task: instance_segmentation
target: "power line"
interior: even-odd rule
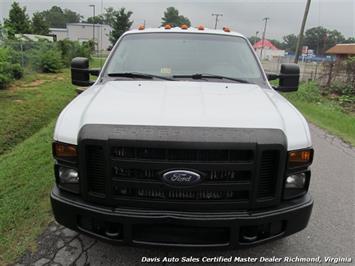
[[[219,19],[218,18],[223,16],[223,14],[213,13],[212,12],[212,16],[213,16],[217,17],[215,19],[215,25],[214,29],[217,29],[217,27]]]
[[[264,28],[262,36],[262,45],[260,53],[260,60],[262,60],[263,51],[264,47],[265,38],[266,34],[267,24],[268,20],[270,20],[270,18],[269,17],[265,17],[264,19],[263,17],[263,21],[265,21]]]

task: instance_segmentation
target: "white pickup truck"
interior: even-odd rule
[[[302,114],[279,93],[297,90],[299,82],[299,66],[292,64],[283,64],[279,74],[266,74],[249,42],[245,37],[226,28],[222,30],[211,30],[203,28],[167,27],[131,30],[122,35],[114,47],[102,69],[90,69],[88,58],[75,58],[72,62],[72,84],[90,87],[73,100],[61,113],[55,127],[53,149],[56,183],[51,194],[51,202],[56,221],[69,228],[116,244],[204,247],[245,247],[287,236],[305,228],[311,215],[313,201],[308,191],[313,152],[308,125]],[[279,79],[279,86],[273,88],[268,81]],[[95,82],[90,80],[90,75],[98,76]]]

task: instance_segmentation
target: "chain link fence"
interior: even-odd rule
[[[349,83],[354,84],[354,79],[353,74],[355,71],[354,67],[355,63],[347,63],[347,59],[343,61],[331,62],[299,62],[300,70],[300,77],[301,81],[315,81],[322,87],[326,86],[330,86],[334,82],[345,82]],[[275,73],[279,73],[281,64],[286,63],[293,63],[293,58],[286,57],[284,58],[277,58],[271,61],[263,61],[262,63],[263,67],[266,72]]]

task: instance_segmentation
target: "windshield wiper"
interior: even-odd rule
[[[173,75],[173,78],[184,78],[201,79],[205,78],[218,79],[224,79],[234,81],[241,83],[252,83],[248,81],[243,79],[234,78],[220,75],[208,74],[203,74],[195,73],[197,74],[185,75]]]
[[[146,73],[132,72],[125,72],[121,73],[108,73],[108,76],[113,77],[120,77],[135,78],[152,79],[156,78],[157,79],[170,80],[174,80],[174,79],[167,77],[156,75]]]

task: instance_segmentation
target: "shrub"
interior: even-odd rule
[[[16,79],[20,79],[23,75],[23,69],[19,63],[17,63],[18,59],[17,58],[18,53],[16,52],[12,49],[8,47],[1,47],[0,50],[0,89],[4,89],[10,84],[12,80]]]
[[[8,86],[11,81],[11,80],[8,75],[4,74],[0,72],[0,89],[4,89]]]
[[[42,41],[44,42],[38,42],[38,43],[37,47],[31,50],[31,60],[32,64],[37,71],[45,73],[56,73],[60,71],[63,66],[62,64],[62,60],[60,50],[51,43],[46,42]]]
[[[61,40],[57,42],[58,47],[61,53],[61,55],[63,62],[65,66],[69,66],[71,62],[71,60],[75,57],[86,57],[90,59],[92,53],[94,49],[93,43],[92,41],[80,43],[77,41],[72,41],[65,39],[66,40]]]
[[[297,92],[293,94],[289,94],[290,98],[298,99],[304,101],[308,102],[312,102],[317,103],[321,101],[321,94],[319,89],[316,83],[312,82],[308,82],[303,84],[299,87],[299,88]]]
[[[335,81],[326,89],[326,93],[331,94],[336,94],[342,96],[342,95],[349,96],[355,96],[355,89],[351,84],[343,82]]]
[[[24,71],[20,64],[12,64],[9,69],[11,74],[14,79],[21,79],[23,77],[24,73]]]

